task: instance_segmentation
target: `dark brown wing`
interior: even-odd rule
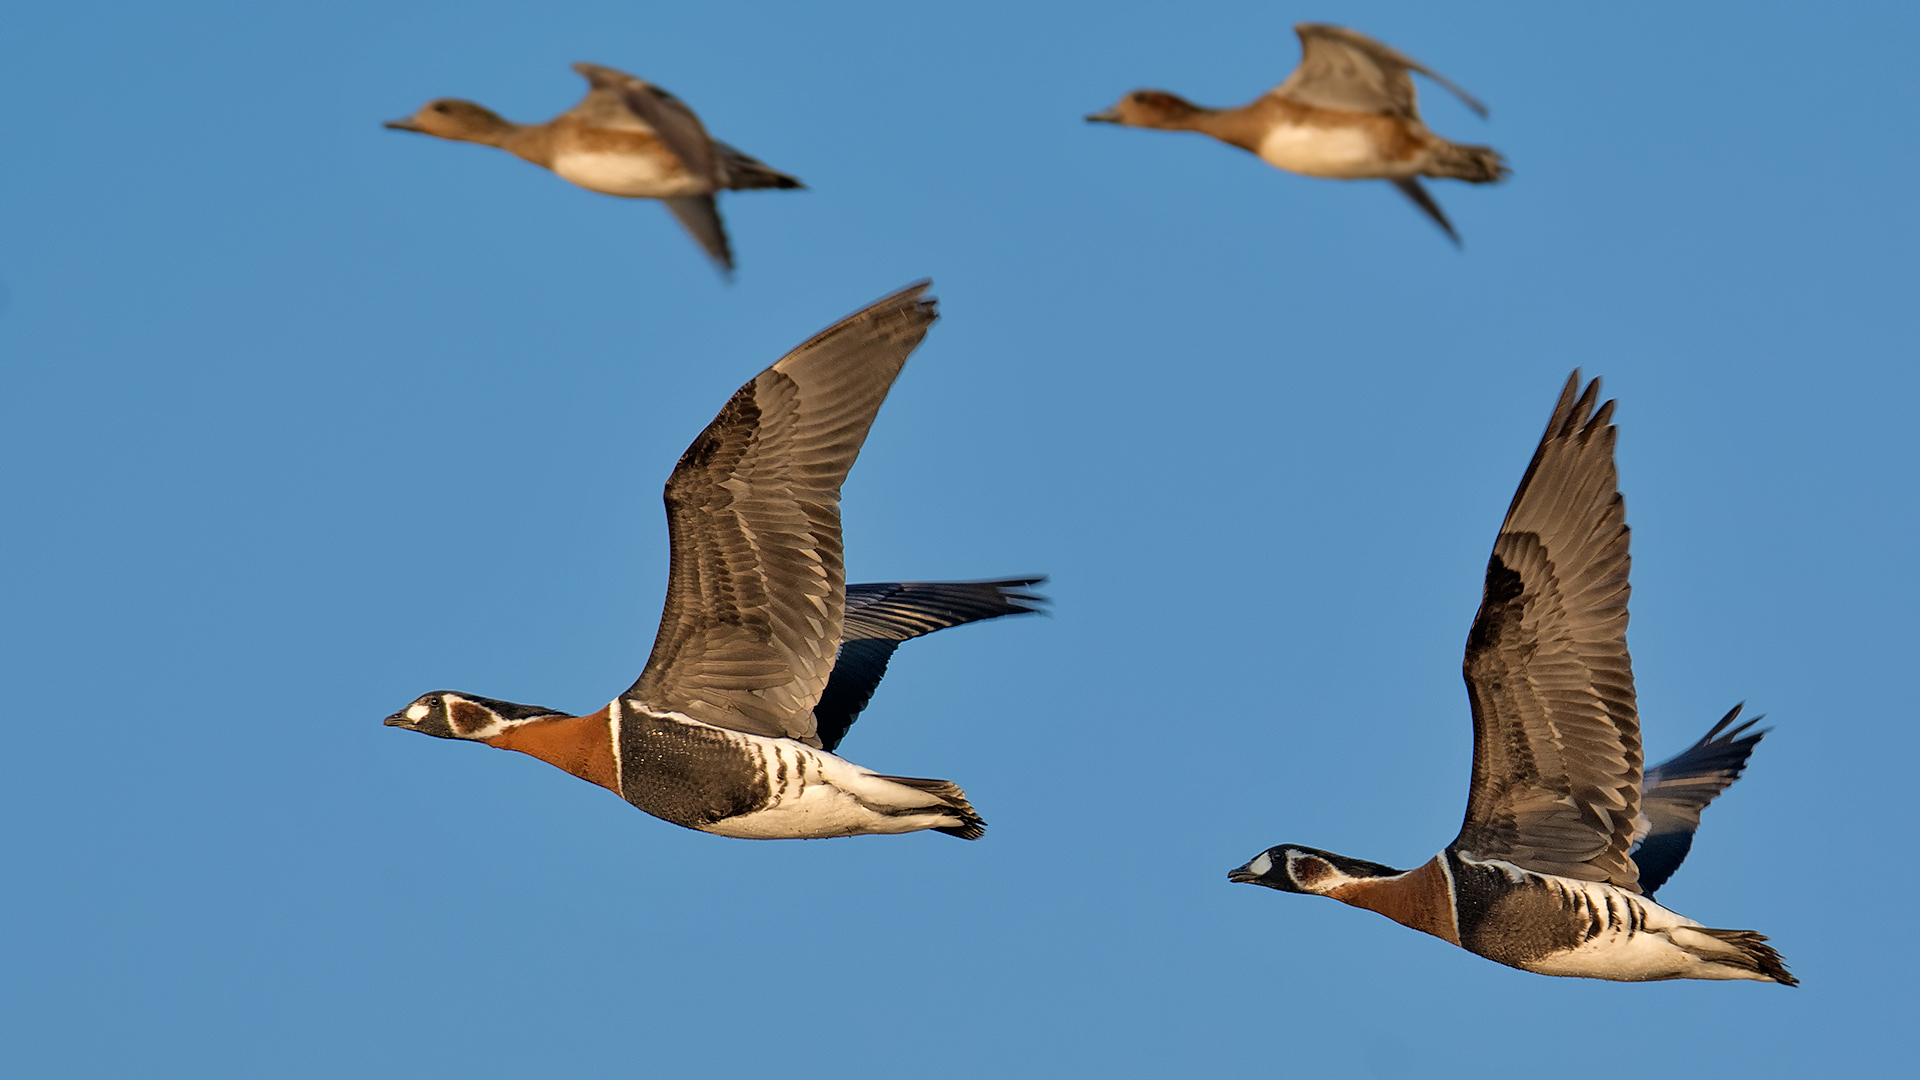
[[[585,62],[573,64],[573,69],[589,81],[591,89],[583,108],[596,101],[596,94],[614,95],[640,121],[653,131],[694,177],[704,180],[710,193],[725,187],[719,155],[700,120],[686,104],[666,90],[618,70]]]
[[[1300,65],[1272,93],[1306,105],[1418,119],[1417,100],[1410,72],[1420,72],[1453,93],[1478,114],[1487,115],[1485,106],[1458,86],[1403,53],[1362,34],[1338,26],[1304,23],[1294,26],[1303,47]]]
[[[676,711],[708,723],[757,734],[817,742],[813,708],[828,680],[842,636],[845,590],[839,505],[840,488],[896,375],[937,316],[924,281],[849,317],[806,342],[742,387],[683,455],[664,489],[671,544],[671,566],[662,624],[646,668],[626,696],[656,711]]]
[[[1027,578],[996,581],[877,583],[847,586],[842,642],[830,680],[814,708],[821,749],[834,750],[871,699],[886,672],[892,653],[902,642],[946,628],[983,620],[1044,611],[1045,598],[1024,590],[1046,579]]]
[[[1543,873],[1612,884],[1637,891],[1637,870],[1628,853],[1639,813],[1643,762],[1630,659],[1625,641],[1629,592],[1629,534],[1615,468],[1611,400],[1596,410],[1597,378],[1580,395],[1578,370],[1570,378],[1500,530],[1487,571],[1482,604],[1470,633],[1464,665],[1476,731],[1472,783],[1465,821],[1453,849],[1472,857],[1504,860]]]
[[[1642,787],[1641,815],[1631,853],[1638,868],[1641,887],[1649,897],[1671,877],[1688,854],[1704,808],[1742,775],[1752,752],[1767,731],[1747,732],[1762,717],[1755,717],[1729,729],[1744,707],[1738,704],[1691,748],[1646,771]]]
[[[847,587],[843,641],[870,639],[900,642],[959,625],[1011,615],[1041,613],[1048,599],[1029,590],[1048,580],[1043,576],[1015,579],[950,582],[868,583]]]

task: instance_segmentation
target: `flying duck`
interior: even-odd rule
[[[1457,244],[1460,238],[1445,214],[1420,182],[1422,176],[1491,184],[1511,172],[1491,147],[1453,143],[1429,131],[1419,116],[1411,73],[1419,72],[1449,90],[1483,118],[1487,108],[1458,86],[1404,54],[1365,35],[1338,26],[1304,23],[1294,26],[1302,45],[1302,61],[1284,82],[1247,105],[1222,109],[1199,106],[1169,92],[1146,89],[1132,91],[1110,109],[1087,116],[1087,121],[1166,130],[1197,131],[1250,152],[1279,169],[1325,179],[1388,179]]]
[[[618,197],[659,199],[723,271],[731,273],[734,263],[716,200],[718,191],[805,187],[801,182],[709,136],[698,117],[684,102],[660,87],[611,68],[583,62],[572,67],[589,81],[589,93],[574,107],[543,124],[525,125],[509,122],[483,106],[457,98],[431,101],[410,117],[385,123],[384,127],[498,147],[588,190]]]
[[[1369,910],[1503,964],[1542,974],[1615,980],[1742,979],[1797,985],[1781,958],[1758,932],[1707,928],[1650,899],[1685,857],[1702,808],[1737,778],[1763,732],[1744,734],[1753,720],[1730,730],[1738,706],[1692,748],[1643,775],[1639,724],[1628,648],[1629,538],[1614,460],[1613,401],[1596,407],[1599,379],[1580,391],[1578,370],[1570,377],[1500,529],[1486,573],[1483,600],[1468,637],[1464,667],[1474,725],[1472,778],[1464,824],[1455,840],[1429,862],[1407,871],[1303,846],[1276,845],[1227,874],[1230,881],[1329,897]]]
[[[703,832],[753,839],[828,837],[931,829],[970,840],[982,835],[984,823],[955,783],[871,772],[832,753],[874,692],[898,643],[951,625],[1036,611],[1043,599],[1023,590],[1042,580],[845,585],[839,492],[891,384],[936,318],[935,303],[921,282],[825,329],[742,386],[682,456],[664,488],[672,554],[664,613],[651,655],[633,687],[587,716],[445,690],[426,694],[384,720],[390,726],[527,753],[601,786],[656,817]]]

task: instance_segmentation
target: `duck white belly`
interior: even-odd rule
[[[555,155],[551,170],[568,181],[589,190],[620,197],[663,198],[702,194],[704,187],[676,162],[656,154],[640,153],[604,153],[575,151]]]
[[[1351,126],[1283,125],[1272,128],[1259,145],[1258,156],[1277,168],[1309,176],[1344,179],[1379,178],[1406,174],[1405,169],[1385,159],[1368,128]]]

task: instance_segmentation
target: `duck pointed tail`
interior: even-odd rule
[[[1491,183],[1500,181],[1511,173],[1502,156],[1491,147],[1441,141],[1430,150],[1428,164],[1422,171],[1422,175],[1435,178],[1457,179],[1472,183]]]
[[[779,189],[804,189],[805,185],[797,178],[779,171],[727,144],[716,141],[715,145],[721,155],[726,177],[725,186],[732,190]]]
[[[1799,981],[1787,968],[1780,954],[1766,943],[1768,938],[1754,931],[1717,929],[1704,927],[1689,927],[1670,932],[1675,943],[1706,962],[1723,970],[1720,978],[1772,981],[1787,986],[1797,986]]]

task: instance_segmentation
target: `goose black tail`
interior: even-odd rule
[[[1788,986],[1798,986],[1799,980],[1791,974],[1778,952],[1766,943],[1768,939],[1758,932],[1743,930],[1727,930],[1699,927],[1695,931],[1708,935],[1733,948],[1743,958],[1744,962],[1717,957],[1722,963],[1733,963],[1753,971],[1769,980]]]
[[[949,817],[958,817],[962,822],[958,825],[933,827],[934,831],[968,840],[976,840],[984,834],[986,823],[975,811],[958,785],[946,780],[890,776],[880,778],[925,792],[939,800],[939,808],[924,807],[905,812],[915,814],[938,814]]]

